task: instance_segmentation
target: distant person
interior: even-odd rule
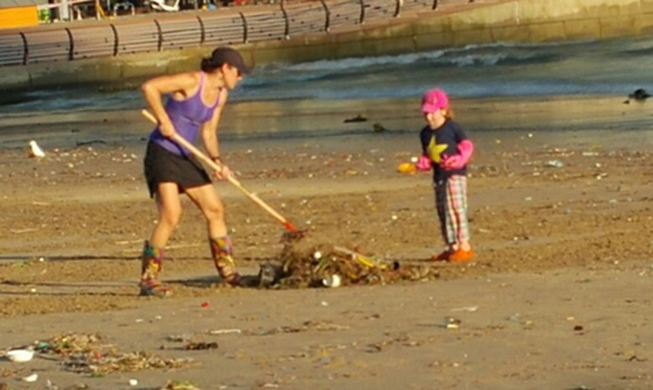
[[[221,159],[217,131],[219,119],[228,97],[228,91],[235,88],[249,70],[240,54],[232,48],[222,47],[213,51],[211,56],[202,60],[201,70],[158,77],[145,82],[141,88],[146,101],[159,123],[150,136],[144,161],[145,175],[150,194],[156,201],[159,213],[158,222],[143,250],[141,279],[140,283],[141,295],[167,296],[172,291],[161,284],[159,277],[164,256],[164,249],[182,213],[179,193],[185,193],[201,211],[206,219],[211,253],[218,272],[225,282],[238,285],[240,279],[232,257],[233,250],[224,219],[224,207],[206,171],[191,153],[173,140],[173,136],[178,135],[194,144],[199,134],[210,158],[221,166],[223,170],[212,173],[219,179],[224,180],[233,174]],[[170,95],[164,105],[162,95]]]
[[[464,262],[472,259],[474,254],[470,244],[470,238],[467,215],[467,164],[473,152],[473,145],[459,125],[453,121],[453,115],[447,94],[442,89],[431,89],[424,94],[421,107],[427,126],[421,130],[420,136],[423,153],[416,165],[419,170],[425,171],[433,169],[433,184],[435,191],[436,207],[440,225],[440,229],[446,244],[446,248],[442,253],[434,255],[431,259],[441,261]]]

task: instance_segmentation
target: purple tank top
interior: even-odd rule
[[[204,104],[201,97],[205,79],[205,75],[203,71],[201,74],[200,86],[194,95],[184,100],[177,100],[170,96],[165,105],[165,109],[171,120],[174,127],[178,134],[194,145],[201,125],[205,122],[211,119],[220,100],[220,94],[213,106],[209,107]],[[171,152],[178,155],[191,155],[190,151],[173,141],[163,136],[158,125],[150,135],[149,139]]]

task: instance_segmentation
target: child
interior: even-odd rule
[[[212,55],[201,62],[201,70],[154,78],[144,83],[142,89],[146,101],[159,123],[150,136],[145,159],[145,173],[150,195],[156,199],[159,213],[158,222],[145,246],[143,253],[140,287],[141,295],[167,296],[171,293],[170,289],[162,285],[159,279],[166,244],[181,216],[182,208],[179,195],[184,192],[201,211],[206,219],[210,249],[217,271],[225,282],[238,285],[240,277],[235,268],[232,256],[232,247],[224,221],[224,207],[208,175],[200,163],[184,148],[172,139],[177,134],[193,144],[199,134],[209,156],[223,168],[214,175],[220,179],[227,179],[232,173],[220,158],[217,128],[220,116],[228,97],[228,91],[234,89],[249,70],[238,51],[224,46],[213,51]],[[170,95],[164,106],[162,95]]]
[[[421,130],[420,136],[423,153],[415,167],[423,172],[432,168],[436,202],[441,231],[447,246],[445,251],[432,257],[433,260],[460,262],[471,260],[473,256],[473,252],[469,242],[470,238],[467,217],[467,179],[466,175],[467,169],[466,165],[473,152],[473,145],[458,124],[452,120],[453,116],[446,93],[440,89],[431,89],[424,94],[421,106],[421,110],[428,125]]]

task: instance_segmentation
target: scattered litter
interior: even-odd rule
[[[98,334],[69,334],[56,336],[46,341],[37,341],[35,347],[38,352],[45,355],[54,355],[59,358],[67,371],[94,376],[99,376],[119,372],[133,372],[148,369],[170,369],[186,367],[194,362],[189,359],[165,359],[144,351],[125,353],[117,351],[116,345],[105,344],[103,337]]]
[[[335,288],[340,287],[341,283],[341,278],[339,275],[335,274],[334,275],[330,275],[322,279],[322,284],[326,287]]]
[[[561,168],[565,165],[564,164],[562,161],[558,160],[549,160],[548,162],[547,160],[546,166],[550,167]]]
[[[466,307],[452,308],[451,311],[454,312],[464,312],[462,311],[469,312],[475,312],[477,311],[479,307],[477,306],[468,306]]]
[[[186,350],[209,350],[218,349],[218,343],[216,342],[190,342],[183,348]]]
[[[170,342],[184,342],[188,341],[192,338],[192,334],[186,333],[182,333],[184,334],[176,335],[170,335],[166,337],[166,340]]]
[[[247,335],[256,336],[266,336],[281,333],[298,333],[311,330],[320,331],[338,331],[350,329],[350,326],[335,324],[328,321],[313,321],[309,320],[304,322],[301,326],[283,326],[261,331],[250,331],[246,332]]]
[[[458,319],[451,317],[445,317],[444,322],[444,327],[447,329],[457,329],[459,328],[462,321]]]
[[[192,383],[188,381],[170,381],[160,390],[201,390],[197,387]]]
[[[366,116],[362,114],[358,114],[358,115],[352,118],[345,119],[344,122],[345,123],[367,122],[367,118]]]
[[[26,362],[31,361],[33,357],[35,352],[34,350],[24,349],[19,349],[15,350],[11,350],[6,353],[7,358],[11,361],[14,362]]]
[[[373,126],[373,131],[377,133],[383,132],[387,130],[382,124],[378,123],[374,123]]]
[[[26,377],[24,377],[23,376],[22,381],[27,382],[34,382],[38,380],[38,374],[36,373],[34,373]]]
[[[128,382],[130,386],[137,386],[138,384],[138,380],[134,379],[130,379]]]
[[[241,329],[221,329],[217,330],[213,330],[209,331],[209,334],[214,335],[234,334],[234,333],[238,334],[242,333]]]

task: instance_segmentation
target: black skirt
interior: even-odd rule
[[[178,190],[181,193],[187,189],[211,183],[211,179],[200,163],[195,158],[187,156],[181,156],[171,152],[151,140],[148,144],[146,154],[144,161],[144,171],[151,199],[157,192],[158,184],[170,182],[177,184]]]

